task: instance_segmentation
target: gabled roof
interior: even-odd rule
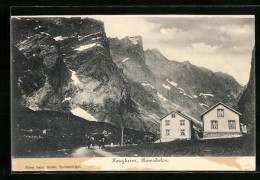
[[[183,117],[184,118],[193,122],[196,124],[202,125],[202,122],[198,120],[193,117],[188,115],[185,113],[178,110],[174,111],[172,111],[167,114],[161,118],[159,119],[161,120],[165,118],[167,116],[172,113],[175,113]]]
[[[170,114],[174,112],[175,114],[176,112],[177,111],[172,111],[168,113],[159,119],[161,120]]]
[[[228,106],[221,102],[219,102],[213,106],[209,109],[203,113],[202,112],[201,117],[205,115],[206,114],[219,105],[222,105],[228,109],[239,115],[243,115],[242,114]]]

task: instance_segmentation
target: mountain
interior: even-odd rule
[[[129,128],[147,132],[157,133],[159,129],[159,120],[165,113],[176,109],[181,110],[199,119],[202,112],[217,102],[221,101],[233,107],[242,88],[233,77],[227,74],[219,72],[215,73],[207,69],[195,66],[188,61],[182,62],[167,59],[156,49],[151,49],[144,50],[142,36],[126,37],[121,39],[115,38],[107,38],[103,22],[88,18],[12,18],[12,74],[12,91],[14,106],[18,105],[36,111],[53,111],[75,115],[90,121],[106,122],[119,127],[123,126]]]
[[[122,126],[143,131],[150,131],[157,132],[159,129],[158,122],[150,117],[144,112],[140,112],[138,104],[132,100],[129,86],[132,84],[112,59],[110,53],[109,43],[104,28],[103,22],[88,18],[12,18],[12,41],[13,91],[13,96],[18,100],[13,103],[30,109],[34,111],[54,111],[73,114],[91,121],[106,122],[114,125],[120,127]]]
[[[157,49],[151,49],[143,50],[142,38],[139,36],[134,37],[126,37],[122,39],[114,38],[109,38],[110,53],[115,62],[122,70],[128,79],[135,83],[132,89],[132,98],[140,104],[144,106],[142,107],[151,115],[157,118],[170,111],[176,109],[182,110],[200,120],[200,114],[216,103],[220,101],[232,107],[236,104],[237,99],[242,90],[241,85],[231,76],[225,73],[219,72],[212,72],[211,70],[193,65],[189,61],[179,62],[165,58]],[[143,94],[149,94],[149,100]],[[139,90],[145,88],[142,93]]]
[[[242,94],[238,102],[237,107],[240,113],[241,112],[243,115],[241,121],[243,123],[246,125],[247,125],[248,134],[254,136],[255,134],[255,130],[256,124],[255,120],[256,116],[256,100],[255,81],[256,81],[255,76],[255,47],[252,52],[251,67],[250,76],[249,81],[246,88]]]

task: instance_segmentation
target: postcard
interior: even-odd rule
[[[12,172],[47,171],[255,171],[255,19],[254,15],[176,15],[113,15],[11,16],[11,144]]]

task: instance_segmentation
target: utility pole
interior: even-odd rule
[[[123,146],[123,142],[124,134],[124,127],[122,125],[122,127],[121,136],[122,134],[121,139],[121,148]]]

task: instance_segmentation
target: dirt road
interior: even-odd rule
[[[114,157],[117,156],[113,154],[105,151],[105,150],[97,148],[92,148],[88,149],[87,147],[81,147],[77,149],[72,152],[72,156],[75,157]]]

